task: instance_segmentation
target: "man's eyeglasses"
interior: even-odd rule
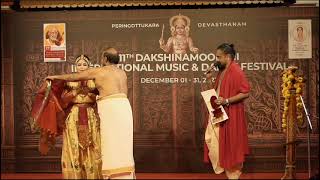
[[[219,105],[214,102],[217,98],[216,96],[212,96],[210,99],[210,103],[213,109],[213,110],[212,112],[215,118],[219,118],[223,116],[223,113],[220,107],[220,105]]]

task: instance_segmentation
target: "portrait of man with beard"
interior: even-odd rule
[[[61,46],[63,44],[64,40],[63,36],[64,34],[64,32],[60,32],[58,28],[56,26],[52,25],[50,27],[50,25],[46,28],[47,30],[45,34],[45,46]]]

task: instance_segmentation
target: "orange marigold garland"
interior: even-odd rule
[[[299,69],[295,66],[291,66],[284,70],[282,74],[282,80],[283,82],[281,86],[282,88],[282,95],[284,98],[284,108],[282,116],[282,125],[283,131],[285,131],[287,126],[287,122],[286,119],[287,119],[290,95],[290,90],[296,89],[295,90],[296,94],[296,117],[298,124],[301,125],[303,124],[303,117],[302,110],[303,112],[303,107],[300,96],[302,95],[303,91],[302,91],[304,83],[304,79],[296,74],[296,70]]]

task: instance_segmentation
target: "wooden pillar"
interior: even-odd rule
[[[2,25],[1,32],[1,70],[1,172],[15,172],[15,144],[14,121],[14,93],[13,70],[13,60],[12,37],[12,32],[9,30],[12,29],[12,25],[10,23],[10,18],[7,13],[1,11],[1,27]]]
[[[290,92],[289,106],[288,113],[287,122],[286,135],[286,161],[285,172],[284,176],[280,179],[295,179],[296,177],[296,127],[297,123],[296,114],[296,96],[295,89],[291,89]]]

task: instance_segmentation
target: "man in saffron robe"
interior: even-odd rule
[[[215,102],[218,106],[222,104],[228,115],[229,119],[214,125],[209,122],[206,131],[205,138],[206,142],[204,160],[208,162],[208,156],[210,160],[215,173],[219,174],[225,171],[228,178],[231,179],[239,179],[241,173],[242,165],[245,159],[245,155],[249,154],[247,130],[247,124],[245,119],[244,104],[244,99],[249,97],[250,86],[244,74],[239,65],[234,62],[235,52],[233,45],[225,43],[218,46],[216,53],[217,61],[215,65],[219,70],[214,87],[217,93],[218,97]]]

